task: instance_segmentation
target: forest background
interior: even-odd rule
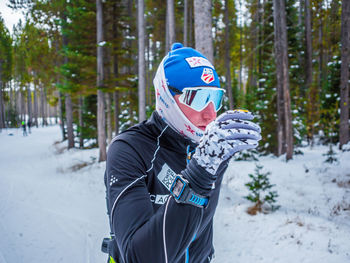
[[[317,143],[342,146],[349,141],[349,58],[350,36],[350,1],[346,0],[180,0],[54,0],[7,0],[7,5],[12,8],[25,10],[25,19],[14,26],[11,34],[0,16],[0,130],[9,127],[19,127],[23,121],[34,126],[48,125],[49,117],[56,117],[56,122],[61,125],[62,140],[67,140],[67,148],[86,148],[99,147],[99,161],[106,160],[106,147],[115,135],[150,116],[155,107],[155,96],[152,81],[159,63],[174,41],[200,50],[215,66],[227,95],[223,109],[244,108],[253,112],[262,128],[262,141],[257,152],[241,155],[245,159],[254,158],[255,154],[274,154],[278,156],[286,153],[287,160],[300,153],[300,147]]]

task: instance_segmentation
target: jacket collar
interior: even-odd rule
[[[186,153],[187,151],[187,147],[189,144],[192,151],[197,145],[196,143],[192,142],[189,138],[184,136],[180,134],[176,131],[171,128],[159,115],[155,110],[145,124],[149,128],[153,135],[160,138],[160,146],[177,152]]]

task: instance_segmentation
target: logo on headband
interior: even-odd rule
[[[203,71],[201,78],[206,84],[208,84],[214,81],[215,79],[214,75],[213,70],[208,68],[204,68]]]

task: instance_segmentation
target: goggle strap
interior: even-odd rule
[[[183,93],[183,92],[174,87],[168,85],[168,88],[174,92],[174,93],[179,94],[179,95]]]

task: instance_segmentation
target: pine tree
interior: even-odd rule
[[[270,189],[276,185],[271,184],[269,178],[270,172],[263,173],[263,165],[256,164],[255,174],[251,174],[247,175],[251,178],[251,181],[245,184],[250,192],[245,198],[250,201],[254,203],[254,206],[248,209],[248,213],[254,215],[258,212],[266,211],[266,208],[264,208],[264,204],[267,203],[272,211],[276,210],[280,207],[274,204],[278,201],[276,199],[278,196],[277,191],[273,191]]]
[[[335,151],[333,150],[333,146],[331,142],[329,145],[329,149],[326,154],[324,154],[322,155],[327,157],[326,158],[324,162],[327,163],[333,164],[334,163],[338,163],[338,158],[336,157],[337,155]]]

